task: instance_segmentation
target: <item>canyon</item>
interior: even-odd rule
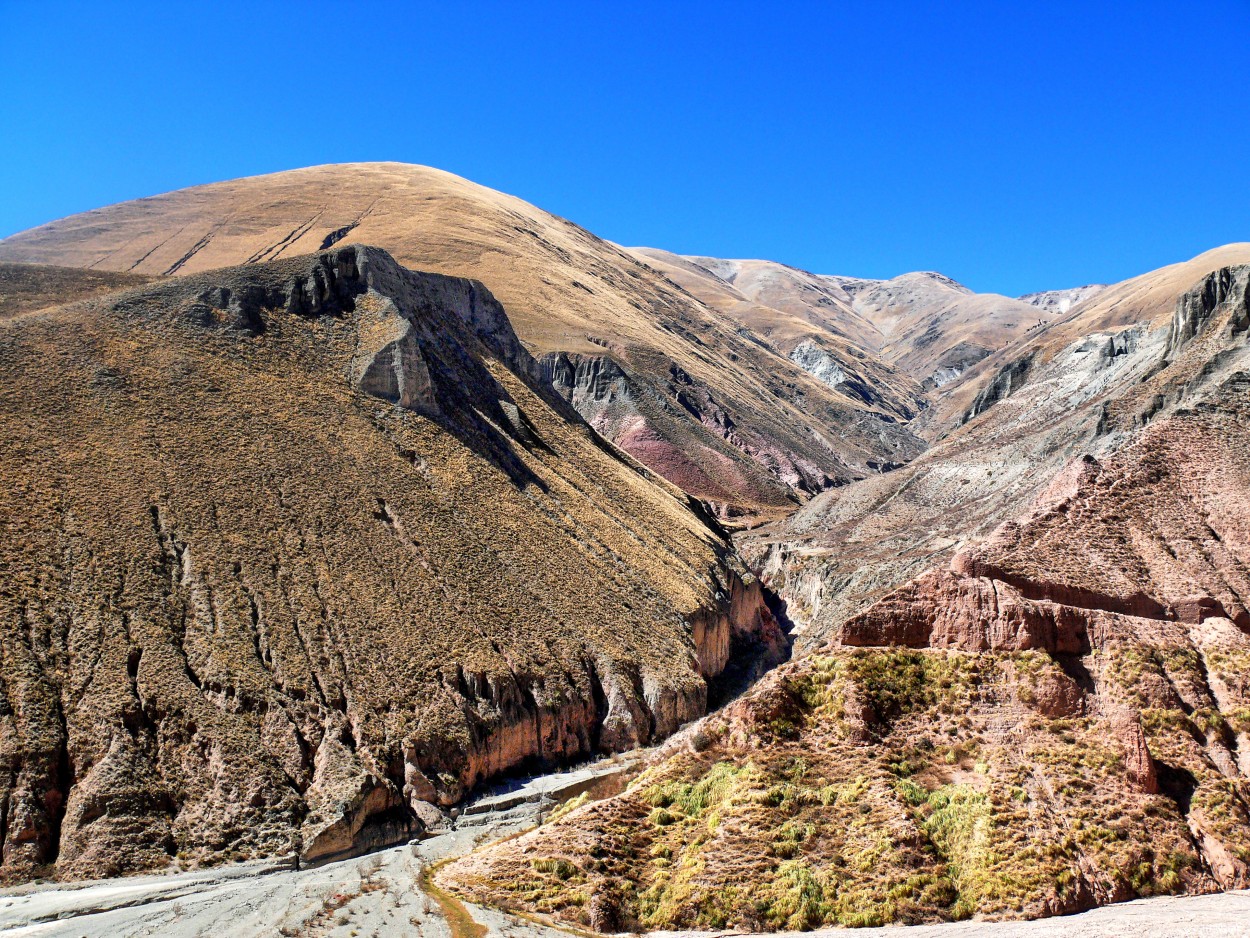
[[[776,930],[1056,915],[1160,893],[1245,889],[1250,883],[1250,563],[1250,347],[1250,265],[1215,269],[1177,299],[1171,319],[1131,340],[1083,340],[1099,352],[1096,371],[1121,370],[1081,402],[1100,437],[1118,436],[1121,446],[1070,459],[1024,508],[964,545],[873,571],[875,581],[845,582],[840,565],[813,551],[798,579],[779,551],[804,551],[807,511],[831,509],[814,501],[775,530],[752,534],[792,615],[818,615],[826,626],[801,636],[810,650],[659,753],[627,791],[451,864],[442,876],[476,901],[603,930],[708,929]],[[1010,391],[948,441],[992,439],[1016,426]],[[1054,381],[1062,351],[1033,380]],[[1010,489],[985,514],[1012,509]]]
[[[1012,297],[978,293],[932,270],[877,280],[611,243],[525,202],[427,167],[371,163],[320,167],[203,186],[87,212],[0,240],[0,430],[7,447],[0,501],[0,873],[10,882],[107,876],[276,858],[306,869],[411,840],[432,839],[498,778],[652,746],[623,790],[573,802],[439,868],[430,886],[518,929],[773,931],[1047,917],[1153,895],[1200,894],[1250,887],[1250,247],[1234,243],[1128,280]]]

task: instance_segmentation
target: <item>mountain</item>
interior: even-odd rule
[[[940,388],[959,378],[968,368],[995,351],[1016,341],[1038,322],[1037,311],[1026,303],[996,294],[978,294],[943,275],[932,272],[914,272],[881,282],[865,282],[854,289],[853,308],[877,327],[883,335],[882,357],[931,388]]]
[[[708,257],[688,257],[686,261],[701,269],[710,272],[759,304],[800,317],[867,350],[880,344],[880,332],[876,326],[855,311],[851,293],[852,285],[869,282],[817,275],[773,261],[759,260],[733,260]],[[655,256],[658,252],[646,251]]]
[[[1037,329],[1044,316],[1025,302],[994,294],[978,294],[942,274],[916,271],[886,281],[814,274],[771,261],[722,259],[696,256],[683,257],[648,248],[633,249],[650,263],[661,263],[666,274],[700,298],[736,318],[776,344],[800,365],[818,374],[833,368],[853,383],[866,371],[879,386],[908,393],[908,411],[913,415],[979,361]]]
[[[666,745],[627,790],[450,865],[441,880],[474,899],[608,931],[672,928],[773,929],[1055,915],[1140,896],[1246,887],[1250,882],[1250,285],[1250,265],[1214,268],[1177,299],[1167,322],[1155,327],[1152,315],[1110,334],[1089,334],[1039,367],[1019,369],[1020,381],[909,470],[855,485],[816,500],[783,526],[792,553],[776,567],[791,611],[828,623],[818,648],[773,672],[742,698]],[[878,564],[907,544],[905,516],[912,524],[910,578],[897,568],[877,579],[899,584],[870,593],[846,570]],[[1176,270],[1110,288],[1119,299],[1161,297]],[[1032,497],[984,535],[976,529],[1035,484]],[[1055,447],[1065,438],[1076,454],[1057,472],[1043,436]],[[1243,244],[1183,265],[1187,271],[1248,250]],[[895,531],[884,546],[878,516],[887,505]],[[1112,310],[1088,306],[1080,315],[1106,325]],[[951,530],[964,534],[958,551],[934,542]],[[930,532],[939,513],[956,524]]]
[[[830,287],[821,277],[775,263],[763,261],[729,261],[710,258],[686,258],[652,248],[634,248],[633,252],[702,302],[718,310],[770,345],[774,350],[831,388],[908,422],[928,405],[919,384],[880,358],[874,350],[881,345],[881,336],[873,325],[860,317],[850,306],[841,290]]]
[[[520,337],[551,381],[600,432],[660,475],[715,506],[723,516],[782,514],[817,492],[911,459],[924,445],[903,424],[915,407],[907,380],[877,401],[813,376],[739,322],[694,297],[634,255],[525,202],[437,170],[394,162],[324,166],[214,184],[120,204],[64,219],[0,240],[0,261],[46,264],[156,276],[172,276],[299,255],[341,244],[362,243],[381,246],[406,267],[478,279],[505,305]]]
[[[1207,251],[1189,260],[1169,265],[1109,286],[1070,309],[1067,314],[1047,322],[1043,328],[1029,332],[1019,343],[1009,346],[987,358],[970,370],[963,380],[938,399],[924,417],[925,427],[915,427],[928,440],[942,437],[968,421],[989,398],[996,398],[1013,382],[1017,389],[1028,383],[1022,369],[1049,365],[1065,351],[1079,348],[1086,338],[1097,335],[1112,336],[1130,327],[1150,333],[1157,344],[1170,324],[1178,298],[1209,274],[1221,268],[1250,262],[1250,243],[1233,243]],[[1085,385],[1093,393],[1103,393],[1108,389],[1097,381]],[[975,400],[984,394],[981,406]]]
[[[762,667],[786,655],[786,644],[755,581],[701,506],[604,441],[542,380],[543,368],[520,343],[503,308],[479,282],[405,269],[380,248],[338,245],[318,253],[175,277],[12,316],[0,323],[0,436],[5,442],[0,503],[0,831],[4,876],[94,877],[153,867],[292,853],[311,861],[414,835],[479,782],[524,763],[564,760],[646,744],[705,711],[719,675]]]
[[[1232,263],[1250,263],[1250,244],[1226,246],[1188,261],[1114,285],[1015,346],[982,362],[923,416],[938,439],[922,456],[894,472],[823,494],[782,522],[744,535],[738,545],[785,597],[805,646],[817,647],[844,619],[907,580],[947,561],[958,549],[1024,510],[1068,461],[1087,453],[1098,456],[1118,450],[1141,429],[1116,423],[1108,416],[1116,406],[1148,407],[1149,378],[1162,366],[1178,305],[1188,289]],[[1198,379],[1187,393],[1211,394],[1210,376]],[[1173,399],[1160,413],[1179,406]]]
[[[1092,284],[1068,289],[1046,291],[1029,294],[1019,297],[1021,301],[1036,307],[1053,316],[1065,314],[1072,308],[1107,288],[1105,284]]]
[[[524,202],[434,170],[397,164],[348,164],[219,183],[101,209],[0,240],[0,746],[0,876],[76,878],[279,855],[316,863],[440,830],[475,788],[505,775],[656,743],[641,774],[615,795],[568,804],[542,826],[431,871],[442,888],[492,906],[597,930],[779,929],[1053,915],[1140,896],[1250,886],[1250,244],[1233,244],[1120,283],[1012,298],[978,293],[935,271],[878,280],[815,274],[778,263],[621,248]]]

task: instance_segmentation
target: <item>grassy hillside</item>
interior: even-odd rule
[[[419,831],[431,803],[451,804],[479,780],[528,760],[559,760],[661,737],[706,707],[708,684],[746,642],[780,654],[784,645],[755,585],[720,536],[687,507],[686,498],[600,440],[562,400],[541,386],[501,307],[479,283],[403,270],[381,250],[354,248],[181,278],[20,317],[0,325],[0,432],[6,447],[0,501],[0,770],[5,874],[22,877],[49,865],[61,876],[106,875],[146,867],[294,851],[312,859]]]

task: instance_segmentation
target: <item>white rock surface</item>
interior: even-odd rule
[[[430,865],[471,850],[481,843],[513,834],[535,824],[558,803],[632,769],[638,758],[626,756],[502,785],[469,803],[450,830],[422,841],[309,869],[295,870],[283,861],[264,861],[168,875],[148,875],[73,884],[26,885],[0,892],[0,934],[63,938],[140,936],[229,938],[274,938],[287,935],[350,936],[420,935],[424,938],[453,938],[439,905],[421,886],[422,873]],[[472,916],[488,928],[488,935],[551,938],[568,934],[471,906]]]

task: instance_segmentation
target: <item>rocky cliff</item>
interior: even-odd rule
[[[378,249],[350,245],[303,257],[190,276],[16,317],[0,325],[0,431],[7,448],[0,502],[0,869],[6,875],[102,876],[144,868],[291,852],[311,861],[414,833],[481,780],[528,762],[555,762],[656,740],[706,710],[709,687],[739,654],[769,663],[786,655],[786,642],[754,581],[722,537],[675,490],[599,438],[548,384],[497,301],[476,281],[408,271]]]
[[[638,928],[773,929],[1055,915],[1152,894],[1250,886],[1250,656],[1250,509],[1246,456],[1250,451],[1250,394],[1225,387],[1214,404],[1159,420],[1114,458],[1074,460],[1025,513],[955,555],[949,566],[908,582],[842,623],[832,644],[775,671],[745,696],[669,746],[627,791],[451,866],[444,880],[473,898],[608,931]]]

